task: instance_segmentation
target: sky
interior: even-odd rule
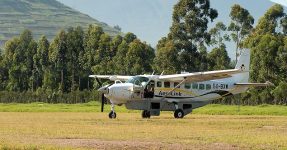
[[[173,7],[179,0],[57,0],[59,1],[102,22],[104,22],[112,26],[119,25],[124,33],[131,32],[135,33],[141,40],[145,41],[152,46],[155,47],[157,43],[160,39],[168,34],[172,21],[172,15]],[[222,21],[226,24],[230,23],[229,15],[231,6],[235,4],[239,4],[243,7],[247,9],[254,17],[257,20],[264,14],[266,10],[274,4],[273,2],[276,2],[286,6],[287,8],[287,0],[219,0],[210,0],[212,7],[218,10],[219,16],[214,22]],[[234,43],[227,43],[227,47],[229,55],[233,60],[235,57],[235,47]]]
[[[273,2],[278,3],[282,5],[287,7],[287,0],[270,0]]]

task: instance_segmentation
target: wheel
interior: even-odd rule
[[[182,109],[177,109],[174,113],[174,117],[177,118],[183,118],[184,117],[184,113]]]
[[[151,116],[150,111],[144,110],[142,113],[142,118],[150,118]]]
[[[113,111],[112,110],[109,114],[109,118],[111,119],[115,119],[116,117],[116,113]]]

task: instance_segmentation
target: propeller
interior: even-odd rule
[[[103,91],[102,93],[100,89],[102,89],[102,82],[99,80],[100,79],[96,77],[96,80],[100,87],[101,87],[98,91],[101,92],[101,112],[105,111],[104,110],[105,98]]]
[[[105,111],[104,110],[104,106],[106,103],[106,98],[104,94],[107,94],[108,92],[108,87],[111,85],[101,86],[103,85],[102,82],[100,82],[99,78],[96,78],[96,80],[98,83],[100,87],[98,90],[101,94],[101,112]]]
[[[101,98],[101,112],[103,112],[104,111],[105,99],[104,93],[100,94],[102,95]]]

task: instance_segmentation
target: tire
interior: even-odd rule
[[[144,110],[142,113],[142,118],[150,118],[151,116],[150,111]]]
[[[184,117],[184,113],[182,109],[177,109],[174,113],[174,117],[177,118],[183,118]]]
[[[109,113],[109,118],[112,119],[116,119],[116,113],[112,111]]]

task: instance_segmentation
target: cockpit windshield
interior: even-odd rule
[[[140,85],[141,86],[145,84],[149,81],[149,78],[145,77],[144,77],[137,76],[133,77],[126,81],[126,83],[131,83],[136,85]]]

